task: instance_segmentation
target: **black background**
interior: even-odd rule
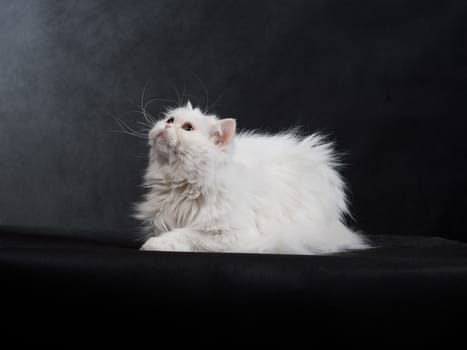
[[[222,1],[1,1],[0,6],[0,224],[64,228],[63,232],[98,232],[105,239],[126,239],[127,232],[137,228],[137,222],[130,218],[132,204],[142,195],[141,179],[146,163],[146,141],[120,133],[115,118],[119,118],[135,128],[142,117],[136,113],[145,87],[145,101],[155,98],[178,100],[177,93],[223,116],[236,117],[240,128],[276,131],[299,124],[306,130],[329,132],[339,151],[346,152],[344,174],[350,185],[354,225],[368,234],[433,235],[466,241],[467,237],[462,227],[466,209],[465,122],[467,107],[467,6],[465,1]],[[156,116],[167,104],[155,101],[147,107]]]

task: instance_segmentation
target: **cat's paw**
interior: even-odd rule
[[[178,240],[168,236],[161,236],[157,237],[152,237],[147,240],[142,246],[139,250],[148,251],[190,251],[192,250],[189,244],[185,242]]]

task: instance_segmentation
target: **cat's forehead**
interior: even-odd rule
[[[196,108],[182,107],[171,109],[165,113],[166,117],[173,117],[179,121],[187,121],[203,123],[209,124],[216,119],[215,116],[206,115],[202,113],[200,109]]]

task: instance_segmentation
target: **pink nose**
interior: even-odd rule
[[[166,124],[165,127],[165,129],[171,128],[172,127],[171,124]]]

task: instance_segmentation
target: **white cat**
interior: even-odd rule
[[[145,185],[149,189],[144,201],[137,206],[136,218],[142,220],[148,237],[141,250],[277,253],[294,254],[317,254],[332,253],[350,249],[361,249],[369,247],[362,237],[345,226],[342,219],[347,212],[344,184],[336,169],[337,161],[330,144],[325,143],[322,137],[316,134],[305,137],[289,132],[271,136],[250,132],[236,134],[236,121],[232,119],[219,119],[212,115],[206,115],[189,103],[185,106],[169,110],[164,119],[157,122],[149,132],[150,158],[145,178]]]

